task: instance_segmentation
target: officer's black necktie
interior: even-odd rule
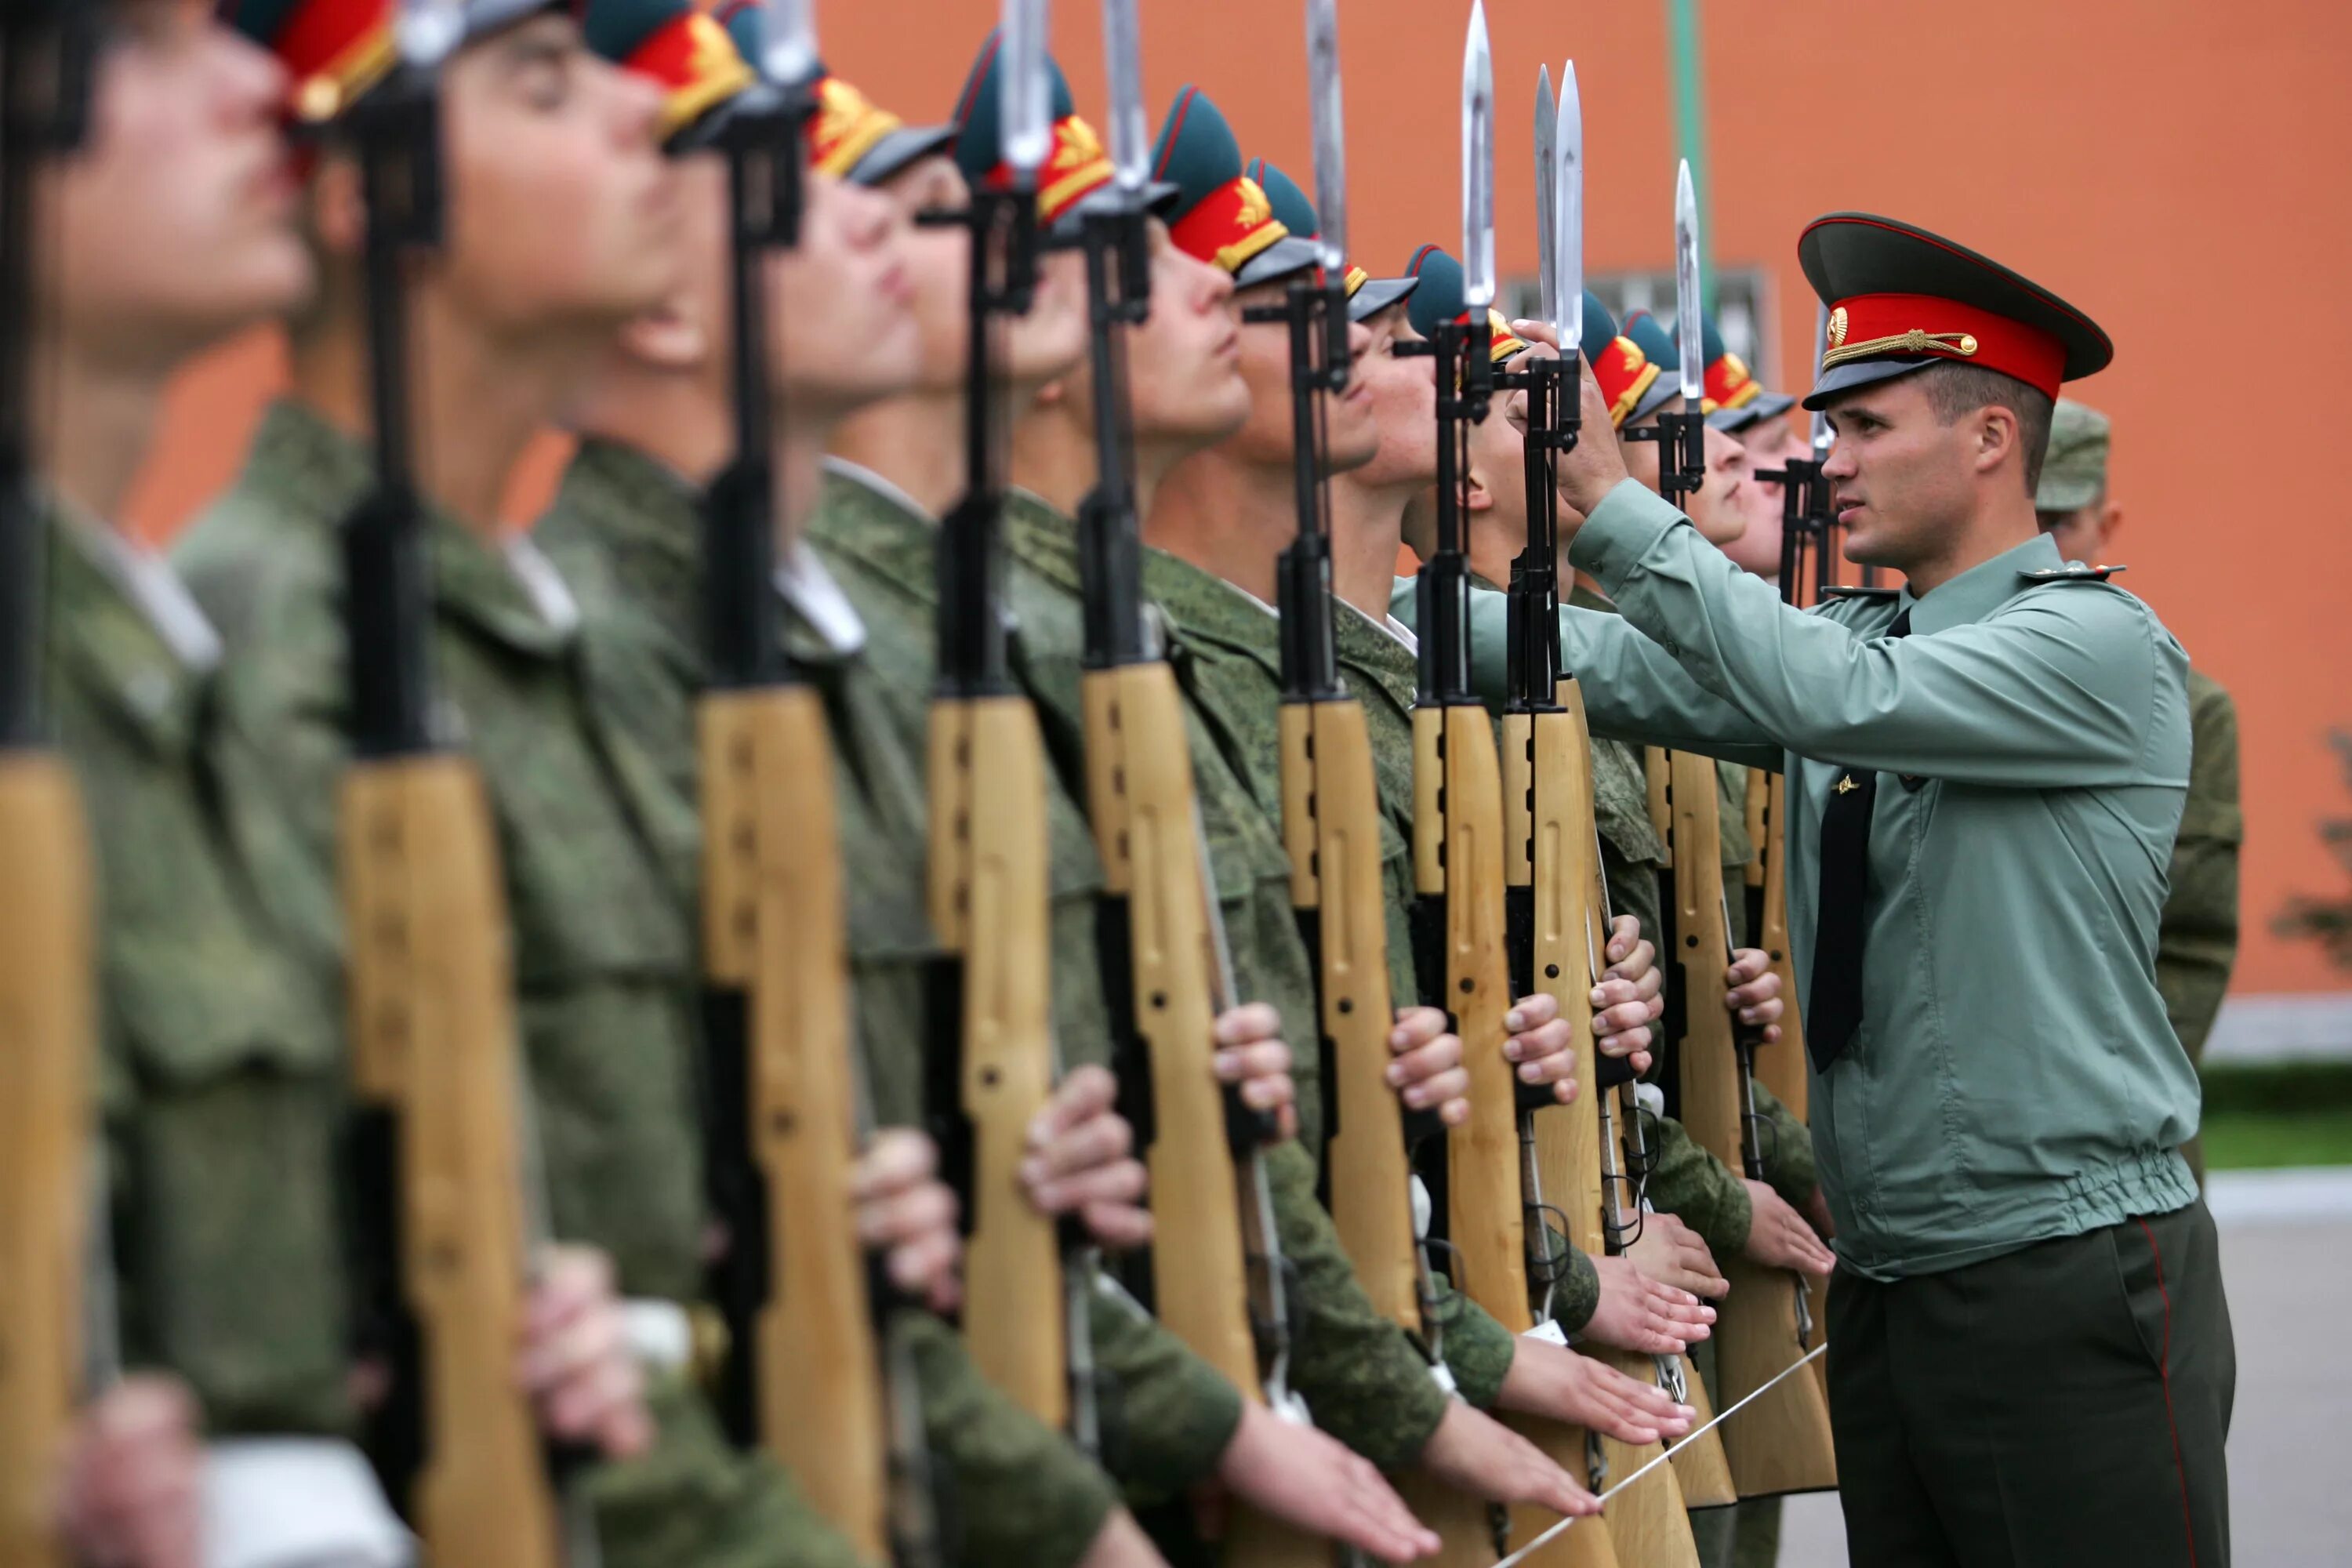
[[[1869,879],[1869,845],[1877,775],[1874,770],[1848,769],[1832,787],[1821,827],[1819,898],[1810,1002],[1804,1033],[1816,1070],[1825,1070],[1849,1046],[1861,1018],[1866,925],[1864,909]],[[1909,636],[1911,613],[1906,608],[1885,634],[1892,639]]]

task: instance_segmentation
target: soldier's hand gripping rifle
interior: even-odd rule
[[[1146,184],[1149,161],[1132,0],[1105,0],[1112,100],[1110,149],[1120,201],[1097,206],[1083,219],[1090,303],[1092,400],[1099,474],[1078,518],[1085,632],[1082,707],[1088,815],[1105,874],[1099,926],[1106,985],[1121,1038],[1119,1094],[1149,1169],[1154,1227],[1146,1289],[1160,1320],[1229,1381],[1286,1418],[1306,1419],[1286,1382],[1290,1325],[1286,1278],[1262,1151],[1278,1136],[1278,1122],[1213,1076],[1213,1026],[1234,993],[1216,894],[1200,830],[1183,699],[1145,612],[1124,335],[1150,313]],[[1234,1510],[1221,1561],[1251,1568],[1302,1568],[1330,1561],[1329,1545],[1248,1509]]]
[[[375,477],[373,489],[342,524],[351,743],[338,803],[338,872],[349,952],[348,1007],[355,1108],[352,1133],[371,1323],[393,1368],[392,1393],[373,1426],[374,1458],[435,1562],[546,1568],[592,1560],[594,1543],[563,1498],[529,1399],[511,1376],[513,1341],[531,1282],[530,1252],[545,1239],[516,1017],[503,884],[486,793],[475,766],[436,732],[429,664],[432,612],[424,509],[412,458],[405,272],[415,253],[442,243],[445,204],[438,69],[466,32],[463,5],[409,0],[397,18],[399,65],[338,122],[360,163],[366,213],[364,260]]]
[[[1045,756],[1034,707],[1008,673],[1006,616],[1000,596],[1006,416],[1001,367],[1003,321],[1026,312],[1034,296],[1039,251],[1036,174],[1051,147],[1043,0],[1011,0],[1003,16],[1000,159],[1014,176],[1005,187],[975,189],[968,211],[941,216],[970,230],[970,343],[966,382],[968,489],[943,521],[938,558],[940,682],[929,720],[929,907],[934,929],[951,955],[938,979],[933,1012],[947,1047],[930,1053],[937,1079],[930,1095],[945,1166],[970,1218],[964,1329],[978,1369],[1042,1421],[1066,1429],[1090,1453],[1099,1447],[1087,1310],[1096,1265],[1077,1221],[1060,1227],[1033,1206],[1019,1173],[1031,1121],[1049,1102],[1060,1069],[1051,1016],[1049,859]]]
[[[730,163],[737,453],[709,490],[704,514],[710,685],[698,706],[710,1194],[730,1238],[714,1281],[732,1344],[719,1403],[731,1437],[777,1455],[823,1512],[869,1560],[920,1568],[944,1561],[897,1293],[856,1232],[852,1171],[870,1118],[853,1037],[832,751],[821,697],[790,668],[778,627],[767,277],[770,254],[798,243],[804,192],[803,125],[813,110],[819,59],[807,5],[772,2],[763,19],[762,84],[731,107],[720,141]]]
[[[42,161],[77,147],[85,130],[96,21],[86,0],[8,0],[0,5],[0,1562],[26,1568],[67,1568],[64,1549],[53,1535],[52,1484],[83,1384],[85,1315],[104,1306],[102,1291],[84,1295],[97,1123],[90,857],[79,795],[68,767],[48,745],[42,697],[45,528],[33,479],[34,184]]]

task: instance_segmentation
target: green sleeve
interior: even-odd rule
[[[2190,673],[2192,760],[2189,792],[2170,864],[2168,889],[2161,918],[2157,962],[2157,980],[2174,1029],[2193,1061],[2200,1058],[2228,986],[2239,939],[2239,855],[2244,827],[2240,802],[2238,731],[2234,708],[2225,689],[2192,667]]]
[[[1297,1140],[1268,1150],[1264,1162],[1271,1182],[1280,1242],[1297,1300],[1293,1319],[1301,1324],[1291,1349],[1290,1384],[1307,1401],[1316,1424],[1386,1470],[1412,1463],[1444,1415],[1448,1397],[1404,1332],[1376,1311],[1354,1274],[1327,1212],[1316,1199],[1314,1165]]]
[[[951,1478],[952,1509],[963,1552],[955,1560],[965,1568],[1066,1568],[1079,1562],[1119,1502],[1109,1479],[1063,1436],[1037,1421],[982,1377],[950,1326],[925,1314],[909,1313],[904,1320],[904,1342],[915,1363],[928,1442]]]
[[[1553,1317],[1560,1330],[1573,1336],[1589,1323],[1600,1301],[1600,1278],[1592,1258],[1569,1242],[1566,1237],[1548,1225],[1547,1229],[1555,1255],[1561,1259],[1559,1278],[1554,1286],[1550,1304]]]
[[[1116,1286],[1107,1284],[1095,1297],[1089,1316],[1097,1363],[1103,1375],[1102,1443],[1106,1468],[1123,1488],[1128,1505],[1139,1510],[1172,1500],[1212,1475],[1240,1423],[1242,1394]]]
[[[2015,599],[1999,616],[1906,639],[1858,637],[1842,623],[1783,605],[1775,586],[1733,565],[1672,507],[1629,479],[1599,503],[1570,545],[1573,563],[1600,581],[1623,618],[1563,610],[1563,658],[1584,678],[1595,728],[1769,766],[1773,750],[1967,784],[2032,788],[2148,784],[2150,728],[2158,721],[2168,638],[2147,607],[2121,590],[2090,583]]]
[[[1819,1184],[1810,1131],[1805,1122],[1795,1115],[1759,1080],[1751,1080],[1758,1117],[1772,1130],[1764,1134],[1765,1178],[1779,1195],[1801,1213]]]
[[[1745,1246],[1752,1221],[1752,1204],[1740,1178],[1689,1137],[1680,1122],[1665,1117],[1645,1120],[1654,1163],[1645,1191],[1653,1208],[1675,1215],[1692,1227],[1718,1257],[1737,1256]]]
[[[635,1461],[598,1467],[587,1485],[604,1568],[874,1568],[814,1508],[789,1475],[763,1453],[739,1453],[725,1440],[703,1400],[675,1375],[653,1380],[646,1397],[660,1436],[652,1451]]]
[[[1491,1410],[1499,1398],[1502,1385],[1516,1353],[1517,1338],[1481,1307],[1454,1289],[1443,1274],[1432,1274],[1432,1286],[1436,1294],[1436,1311],[1443,1327],[1442,1353],[1462,1397],[1477,1409]]]

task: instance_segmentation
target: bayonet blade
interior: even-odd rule
[[[1535,121],[1535,153],[1537,178],[1539,309],[1541,318],[1558,329],[1560,323],[1560,303],[1557,289],[1558,197],[1556,145],[1557,103],[1548,66],[1539,66]]]
[[[1818,302],[1814,355],[1807,374],[1808,384],[1819,377],[1822,362],[1828,350],[1830,307],[1826,300]],[[1826,458],[1833,440],[1825,412],[1821,409],[1811,412],[1811,438],[1816,461]]]
[[[1696,412],[1704,394],[1704,358],[1700,279],[1698,219],[1694,184],[1689,163],[1686,158],[1680,163],[1675,197],[1675,235],[1677,326],[1680,352],[1680,391],[1689,411]]]
[[[1151,143],[1146,114],[1140,59],[1140,36],[1136,0],[1103,0],[1103,21],[1109,99],[1109,151],[1118,188],[1130,195],[1140,193],[1148,180]]]
[[[1556,180],[1558,233],[1553,249],[1559,276],[1556,284],[1562,317],[1558,321],[1563,359],[1580,350],[1583,331],[1583,141],[1580,89],[1573,59],[1564,65],[1557,119],[1559,168]]]
[[[1001,162],[1022,175],[1033,175],[1045,163],[1052,144],[1051,105],[1045,64],[1047,46],[1047,0],[1004,0],[1002,14],[1002,44],[1003,68],[1000,81]]]
[[[1482,0],[1474,0],[1465,53],[1462,107],[1465,303],[1476,321],[1491,307],[1496,295],[1494,247],[1494,88],[1488,30]]]
[[[1307,0],[1307,21],[1316,193],[1322,262],[1328,275],[1336,280],[1344,269],[1347,253],[1347,227],[1344,126],[1336,0]]]
[[[767,0],[762,23],[761,70],[769,81],[787,87],[811,83],[820,71],[820,53],[814,16],[813,0]]]

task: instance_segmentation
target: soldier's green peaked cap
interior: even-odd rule
[[[1442,324],[1465,322],[1467,316],[1465,273],[1458,260],[1435,245],[1423,245],[1412,253],[1404,270],[1417,284],[1408,302],[1408,318],[1415,331],[1424,338],[1432,338]],[[1529,346],[1512,332],[1499,312],[1489,309],[1491,362],[1500,365]]]
[[[1767,391],[1740,357],[1728,350],[1713,312],[1701,312],[1705,396],[1702,403],[1710,426],[1734,434],[1759,423],[1785,414],[1796,403],[1794,396]],[[1679,349],[1683,323],[1678,319],[1674,339]]]
[[[1095,128],[1076,112],[1074,95],[1057,61],[1049,54],[1045,58],[1053,144],[1036,175],[1040,219],[1057,241],[1076,241],[1088,215],[1128,201],[1116,184],[1115,169]],[[1001,29],[991,30],[958,95],[950,128],[956,162],[974,188],[1004,188],[1012,173],[1001,163],[1002,132]],[[1171,185],[1147,183],[1139,198],[1145,211],[1164,212],[1178,195]]]
[[[1246,165],[1244,173],[1265,191],[1276,217],[1294,235],[1317,240],[1320,237],[1320,216],[1308,196],[1286,174],[1263,158],[1254,158]],[[1346,275],[1350,321],[1360,322],[1405,300],[1419,285],[1413,278],[1373,279],[1361,268],[1350,265]]]
[[[2037,510],[2072,513],[2095,502],[2106,493],[2111,423],[2104,414],[2074,401],[2062,398],[2054,405],[2048,447],[2035,499]]]
[[[1946,362],[1969,364],[2011,376],[2055,399],[2062,383],[2093,374],[2112,362],[2113,345],[2105,331],[2076,308],[2014,271],[1965,247],[1899,220],[1861,213],[1840,213],[1816,219],[1801,237],[1798,254],[1806,279],[1830,310],[1826,348],[1805,407],[1817,410],[1838,393]]]
[[[399,59],[395,31],[399,0],[221,0],[220,14],[234,28],[278,58],[289,73],[289,108],[294,121],[314,126],[331,122],[393,70]],[[478,37],[551,7],[576,8],[563,0],[469,0],[461,7],[465,38]]]
[[[922,156],[943,150],[953,137],[951,127],[908,127],[900,118],[874,105],[859,90],[818,65],[814,108],[805,125],[810,163],[825,173],[866,186],[879,185]],[[714,12],[744,59],[757,67],[764,56],[766,7],[756,0],[726,0]]]
[[[1227,272],[1243,288],[1319,267],[1319,249],[1276,217],[1265,190],[1245,174],[1237,141],[1221,111],[1201,89],[1188,85],[1178,93],[1164,123],[1152,156],[1151,176],[1179,189],[1169,217],[1171,237],[1179,248]]]

